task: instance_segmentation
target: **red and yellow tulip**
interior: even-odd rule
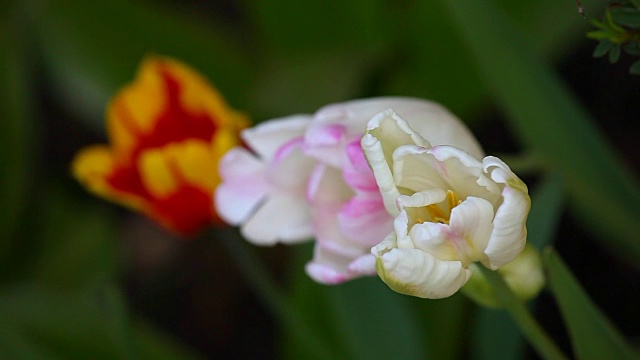
[[[217,169],[219,160],[225,152],[239,143],[239,132],[249,124],[246,117],[229,107],[215,89],[196,71],[174,60],[158,57],[149,57],[141,64],[135,81],[123,88],[109,103],[106,115],[107,133],[111,145],[94,145],[80,151],[72,163],[72,174],[93,193],[144,213],[161,224],[179,234],[192,235],[211,223],[221,223],[213,207],[212,198],[213,191],[220,181]]]

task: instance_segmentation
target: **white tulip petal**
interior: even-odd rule
[[[311,173],[316,164],[314,160],[306,156],[302,151],[302,137],[291,140],[276,151],[276,156],[268,167],[267,178],[274,187],[304,196],[306,189],[308,180]]]
[[[332,252],[352,259],[362,254],[367,247],[355,242],[351,241],[342,233],[338,217],[336,215],[342,206],[340,202],[335,203],[317,204],[312,208],[312,221],[317,245]]]
[[[490,178],[497,183],[507,185],[520,191],[525,193],[529,193],[527,187],[511,170],[508,165],[498,158],[491,156],[487,156],[483,161],[483,168],[484,172],[489,174]]]
[[[442,138],[447,144],[450,138],[466,138],[464,143],[474,143],[475,139],[462,123],[439,104],[422,99],[403,97],[376,97],[378,98],[360,99],[326,106],[320,109],[314,116],[314,122],[327,123],[340,122],[347,126],[349,133],[361,133],[370,119],[380,112],[388,109],[392,109],[405,119],[416,120],[410,123],[415,130],[427,130],[416,132],[422,136],[433,133],[435,139]],[[462,141],[453,145],[462,145]],[[424,122],[426,126],[420,127]],[[476,142],[475,147],[479,148]]]
[[[312,118],[307,115],[294,115],[288,117],[271,120],[260,124],[242,131],[241,135],[246,144],[263,159],[268,160],[272,159],[279,148],[292,139],[303,135]]]
[[[394,218],[393,225],[395,234],[400,241],[396,243],[396,246],[404,246],[404,244],[412,248],[413,247],[410,238],[408,242],[404,241],[408,236],[409,232],[409,218],[407,213],[404,209]]]
[[[471,275],[471,271],[464,268],[460,261],[442,261],[428,253],[417,249],[393,249],[377,258],[376,266],[379,276],[390,288],[399,293],[425,298],[437,299],[451,296],[463,286]]]
[[[347,141],[347,130],[345,124],[335,123],[320,123],[316,121],[314,116],[314,120],[307,129],[304,136],[305,150],[305,154],[327,164],[335,167],[339,167],[345,157],[345,153],[342,145]]]
[[[220,175],[223,181],[216,189],[214,198],[216,210],[220,217],[228,223],[232,225],[238,225],[245,221],[251,213],[265,197],[268,192],[268,185],[265,178],[265,164],[257,159],[245,149],[237,147],[230,150],[225,155],[220,161],[219,170]]]
[[[467,251],[463,256],[471,262],[480,261],[484,259],[484,251],[486,248],[493,229],[492,223],[494,216],[494,209],[490,202],[484,199],[473,197],[469,197],[451,211],[450,227],[453,232],[459,235],[460,239],[463,243],[455,245],[459,248],[466,247],[467,249],[458,251]]]
[[[338,213],[337,218],[341,233],[351,241],[364,246],[370,247],[380,242],[382,238],[389,230],[393,228],[393,218],[386,212],[380,198],[371,199],[357,195],[342,206]]]
[[[346,202],[354,195],[352,190],[348,187],[342,179],[342,174],[339,169],[333,168],[319,162],[315,167],[311,173],[307,184],[306,197],[311,204],[316,204],[340,202]]]
[[[367,124],[366,133],[373,135],[381,141],[383,145],[383,150],[388,163],[391,163],[391,156],[397,147],[408,144],[413,144],[424,147],[430,147],[429,142],[412,129],[406,120],[396,114],[394,109],[388,109],[373,116]]]
[[[483,167],[482,163],[464,151],[451,146],[435,146],[427,151],[438,160],[439,164],[438,169],[442,178],[449,184],[449,188],[456,192],[459,198],[463,199],[469,196],[475,196],[489,200],[492,204],[496,203],[500,196],[500,188],[493,182],[489,181],[483,171]]]
[[[294,243],[304,241],[310,239],[313,235],[313,229],[310,219],[309,208],[304,198],[286,193],[272,193],[265,202],[245,224],[241,229],[242,235],[250,242],[261,245],[273,245],[278,242],[289,243]]]
[[[376,275],[376,266],[375,268],[376,261],[374,256],[370,254],[366,254],[357,258],[348,265],[348,269],[349,273],[358,275],[366,275],[371,276]]]
[[[328,264],[321,263],[313,261],[314,262],[307,263],[305,267],[305,271],[310,278],[319,283],[327,285],[334,285],[342,283],[350,279],[345,273],[339,271],[334,267]]]
[[[391,232],[385,237],[383,241],[371,248],[371,254],[375,256],[375,257],[379,257],[397,247],[396,236],[395,232]]]
[[[414,243],[416,248],[429,253],[437,258],[441,260],[454,261],[459,261],[460,259],[457,249],[454,245],[454,241],[449,239],[451,232],[449,226],[445,224],[426,222],[421,224],[417,224],[412,227],[410,232],[410,236]]]
[[[375,260],[368,260],[372,263],[369,269],[366,268],[366,260],[359,264],[354,265],[353,270],[351,267],[354,261],[354,257],[341,255],[316,244],[314,248],[314,253],[313,260],[306,265],[305,269],[308,275],[317,282],[329,285],[338,284],[356,277],[367,274],[375,274]],[[368,257],[373,258],[372,254],[364,254]],[[361,259],[357,255],[355,259]],[[361,270],[366,272],[359,272]]]
[[[526,220],[530,207],[530,199],[527,193],[515,188],[505,187],[502,192],[503,198],[503,202],[496,212],[493,224],[493,230],[489,239],[485,253],[488,258],[490,267],[494,270],[512,261],[522,250],[526,243],[527,232],[526,225]]]
[[[428,205],[435,204],[439,203],[445,200],[446,192],[440,188],[431,188],[424,191],[420,191],[413,194],[409,196],[407,195],[402,195],[397,199],[398,206],[403,208],[410,207],[423,207]]]
[[[395,185],[400,188],[414,192],[426,189],[448,189],[449,185],[444,181],[437,168],[438,164],[433,157],[428,154],[428,149],[419,146],[411,145],[404,145],[395,150],[393,156],[393,167],[392,167]]]

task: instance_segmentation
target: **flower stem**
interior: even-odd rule
[[[482,273],[494,289],[497,296],[503,306],[510,314],[518,326],[525,337],[541,357],[548,359],[567,360],[566,355],[561,351],[535,319],[524,304],[513,292],[506,283],[500,274],[483,266],[479,266]]]
[[[300,343],[307,347],[310,354],[319,359],[335,359],[334,354],[330,351],[331,347],[327,346],[324,339],[306,323],[294,304],[290,302],[275,283],[269,271],[261,260],[243,239],[235,233],[219,229],[214,235],[216,241],[221,242],[252,289],[262,302],[281,323],[291,329],[291,333],[299,339]]]

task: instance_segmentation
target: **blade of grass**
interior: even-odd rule
[[[588,295],[582,288],[558,254],[552,248],[544,252],[543,260],[548,271],[550,288],[558,304],[568,330],[576,357],[583,360],[612,359],[637,359],[640,354],[634,353],[632,349],[626,344],[621,335],[590,299]]]

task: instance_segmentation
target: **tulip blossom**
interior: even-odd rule
[[[226,151],[239,143],[239,131],[248,125],[247,119],[229,107],[213,87],[199,74],[185,65],[167,58],[149,57],[141,65],[135,81],[122,89],[112,100],[107,109],[107,131],[111,145],[93,145],[79,152],[73,161],[72,170],[75,177],[93,193],[141,212],[178,234],[191,235],[206,226],[220,221],[211,203],[211,195],[219,180],[217,169],[218,161]]]
[[[477,262],[495,270],[515,259],[525,246],[527,232],[525,224],[530,205],[527,187],[500,159],[489,156],[482,159],[452,144],[435,145],[413,130],[411,124],[391,109],[372,118],[362,139],[362,146],[380,189],[386,208],[394,218],[394,229],[381,243],[372,248],[372,253],[376,258],[376,268],[381,279],[397,292],[425,298],[443,298],[451,295],[460,289],[471,276],[470,264]]]
[[[222,218],[234,225],[240,225],[243,236],[253,243],[261,245],[301,242],[315,237],[314,258],[306,267],[307,273],[319,283],[336,284],[359,276],[375,274],[375,259],[370,252],[371,247],[381,242],[386,234],[393,230],[392,217],[387,211],[374,175],[366,161],[360,143],[367,122],[378,112],[391,108],[411,119],[414,127],[433,144],[454,144],[480,157],[483,153],[474,138],[459,120],[437,104],[422,100],[407,98],[375,98],[354,101],[326,106],[311,116],[301,115],[267,121],[255,127],[243,131],[242,137],[248,148],[238,147],[230,151],[222,160],[220,170],[223,181],[216,191],[216,206]]]

